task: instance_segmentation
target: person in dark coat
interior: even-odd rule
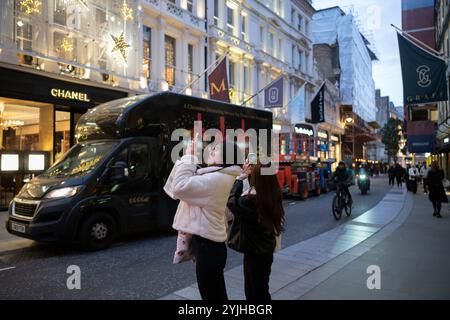
[[[403,179],[405,175],[405,171],[399,163],[396,163],[394,171],[395,172],[395,176],[397,181],[397,185],[400,189],[402,186],[402,179]]]
[[[277,236],[280,236],[284,225],[284,210],[282,204],[282,193],[276,175],[261,174],[261,165],[257,164],[251,167],[246,163],[243,168],[244,174],[238,177],[231,191],[227,206],[234,216],[229,235],[228,244],[232,249],[244,253],[244,283],[246,299],[250,301],[270,301],[269,282],[274,252],[277,246]],[[250,189],[243,193],[243,181],[250,173]],[[234,232],[236,226],[240,232]]]
[[[433,161],[430,169],[427,175],[427,182],[429,194],[429,200],[432,202],[434,210],[433,216],[440,218],[442,217],[440,213],[441,209],[441,202],[448,203],[448,200],[442,181],[444,178],[444,172],[440,169],[437,161]]]
[[[391,185],[394,186],[395,174],[395,170],[393,166],[390,166],[388,170],[389,183],[390,187]]]

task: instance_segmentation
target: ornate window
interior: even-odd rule
[[[167,35],[165,35],[165,74],[166,80],[169,86],[174,86],[175,84],[175,77],[176,55],[176,39],[171,37]]]

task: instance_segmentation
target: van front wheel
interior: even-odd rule
[[[116,223],[112,216],[106,213],[95,213],[88,216],[83,222],[80,229],[80,238],[81,244],[83,248],[89,251],[93,251],[105,249],[109,247],[114,240],[116,233]]]

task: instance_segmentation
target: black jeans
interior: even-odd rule
[[[247,301],[271,301],[271,297],[269,291],[269,283],[271,268],[273,261],[273,254],[267,255],[257,255],[249,253],[244,253],[244,267],[245,293]]]
[[[389,185],[395,186],[394,185],[395,177],[393,176],[389,176]]]
[[[427,178],[423,178],[423,185],[424,193],[427,193]]]
[[[192,245],[193,253],[196,259],[196,273],[198,286],[202,300],[210,302],[221,302],[228,301],[224,277],[224,269],[227,257],[227,249],[225,243],[216,242],[194,235],[192,239]]]
[[[400,187],[402,186],[402,177],[398,177],[398,175],[396,178],[397,182],[397,186]]]

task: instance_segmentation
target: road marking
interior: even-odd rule
[[[0,272],[9,270],[17,268],[14,266],[12,267],[11,267],[0,269]]]

